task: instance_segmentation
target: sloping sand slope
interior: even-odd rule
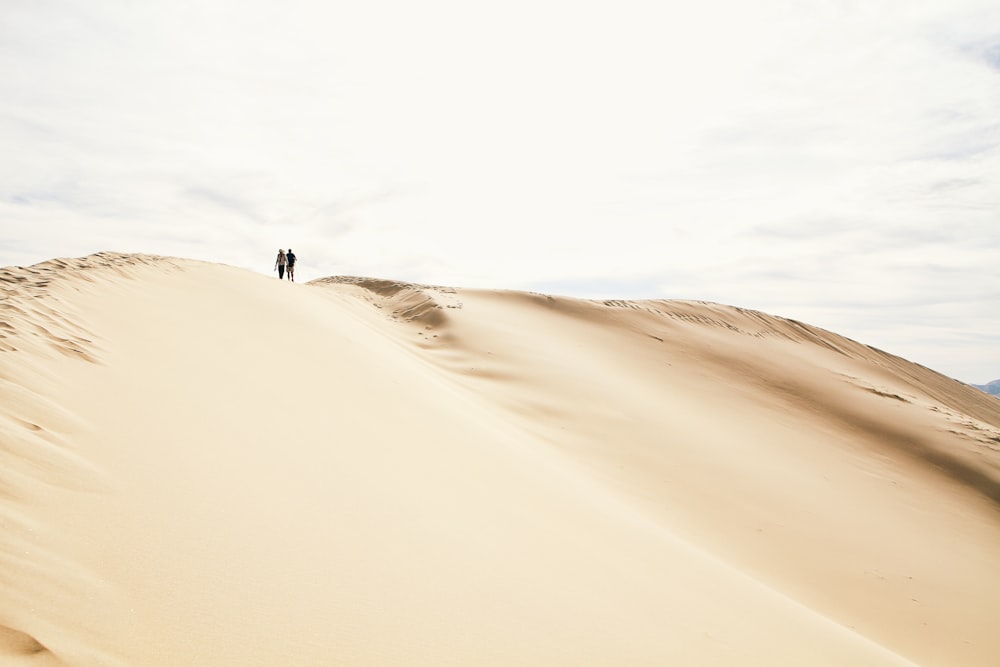
[[[917,365],[804,324],[715,304],[668,301],[594,302],[521,293],[444,289],[357,278],[331,278],[300,286],[229,267],[184,260],[105,253],[2,271],[0,321],[0,665],[996,665],[1000,640],[1000,401]]]

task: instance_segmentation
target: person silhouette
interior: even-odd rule
[[[278,271],[279,279],[283,279],[287,264],[287,255],[283,249],[279,249],[275,264],[275,269]]]
[[[291,281],[294,281],[294,270],[296,261],[296,257],[291,248],[289,248],[286,254],[287,268],[288,279]]]

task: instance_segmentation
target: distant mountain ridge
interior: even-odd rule
[[[995,396],[1000,396],[1000,379],[988,383],[985,385],[972,385],[975,387],[985,392]]]

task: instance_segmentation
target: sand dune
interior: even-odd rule
[[[295,285],[223,265],[160,257],[104,254],[0,270],[0,527],[0,665],[996,665],[1000,648],[1000,400],[910,362],[805,324],[723,305],[678,301],[588,301],[516,292],[452,289],[344,276]]]

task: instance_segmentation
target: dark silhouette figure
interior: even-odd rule
[[[294,281],[294,270],[296,261],[296,257],[292,250],[290,247],[286,254],[287,266],[287,271],[289,281]]]
[[[288,264],[288,257],[283,249],[279,249],[275,264],[275,269],[278,271],[279,279],[283,279],[286,268]],[[289,272],[290,274],[290,267]]]

